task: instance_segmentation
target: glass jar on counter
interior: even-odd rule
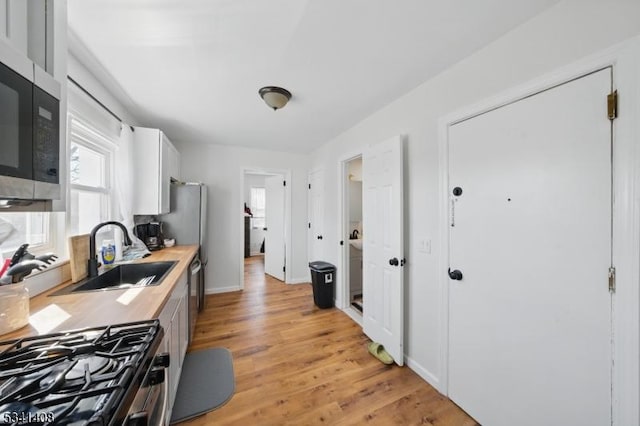
[[[0,335],[8,333],[23,327],[29,323],[29,293],[24,282],[13,284],[8,284],[0,286]]]

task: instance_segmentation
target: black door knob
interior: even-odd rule
[[[462,280],[463,276],[462,272],[459,270],[457,270],[451,271],[450,267],[448,270],[448,274],[451,280]]]
[[[393,258],[389,260],[389,264],[392,266],[397,266],[399,265],[399,261],[398,259],[394,257],[395,258]]]

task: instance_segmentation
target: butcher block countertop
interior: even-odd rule
[[[58,296],[48,296],[73,283],[68,281],[30,300],[30,324],[16,331],[0,336],[0,341],[33,335],[53,333],[67,330],[151,319],[157,318],[179,280],[189,266],[198,249],[197,244],[187,246],[175,246],[154,252],[149,256],[134,263],[165,261],[179,261],[159,285],[137,288],[72,293]]]

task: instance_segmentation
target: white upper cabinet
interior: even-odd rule
[[[29,0],[27,8],[28,31],[27,48],[27,55],[38,66],[50,74],[53,74],[53,34],[52,30],[53,26],[53,14],[48,12],[48,4],[52,0]]]
[[[134,134],[134,162],[135,166],[134,179],[134,214],[141,215],[152,215],[168,213],[170,209],[170,187],[171,179],[180,180],[179,171],[180,158],[177,150],[163,132],[158,129],[136,127]]]
[[[0,0],[0,38],[18,52],[41,68],[53,75],[53,14],[47,10],[52,8],[53,0]]]
[[[0,32],[4,40],[17,50],[27,56],[28,44],[28,2],[17,0],[0,0],[0,19]]]

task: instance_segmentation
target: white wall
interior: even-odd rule
[[[240,231],[243,227],[242,205],[244,196],[240,182],[244,169],[277,170],[290,170],[292,194],[292,259],[287,259],[287,264],[291,269],[293,281],[305,281],[308,274],[306,236],[307,226],[307,190],[308,156],[304,155],[218,145],[200,144],[181,141],[173,141],[181,154],[182,178],[187,181],[200,181],[208,185],[209,205],[208,221],[209,237],[209,260],[207,284],[207,293],[238,290],[241,280],[241,249],[243,242],[240,237]]]
[[[83,60],[78,58],[79,55],[74,46],[70,46],[70,51],[67,58],[68,75],[76,81],[101,102],[128,124],[136,126],[139,122],[136,117],[125,108],[122,104],[100,80],[84,65]],[[75,86],[70,81],[68,86]],[[103,114],[107,115],[106,111],[102,111]]]
[[[325,250],[327,261],[339,264],[339,251],[327,249],[336,246],[339,237],[337,200],[338,158],[363,150],[367,146],[400,134],[406,136],[405,155],[405,251],[407,258],[405,273],[405,350],[409,366],[435,385],[443,373],[440,363],[439,307],[440,295],[437,272],[439,240],[438,211],[439,206],[438,133],[438,119],[448,113],[540,76],[640,33],[640,2],[633,0],[584,1],[566,0],[551,8],[372,115],[312,153],[310,168],[325,168],[326,207],[325,214]],[[431,252],[417,250],[422,239],[431,242]]]
[[[357,225],[362,221],[362,181],[349,181],[348,195],[349,203],[349,221],[352,227],[354,223]],[[356,228],[350,228],[350,232],[354,230]]]
[[[357,229],[359,234],[359,238],[362,238],[362,203],[363,199],[362,184],[362,158],[358,158],[347,162],[347,169],[348,182],[347,193],[347,198],[349,201],[348,211],[349,219],[349,224],[348,231],[350,234]]]
[[[250,208],[251,204],[251,187],[265,187],[265,181],[266,175],[246,174],[245,179],[244,201]],[[263,228],[254,228],[251,220],[250,239],[250,255],[260,254],[260,248],[265,236],[265,232]]]

